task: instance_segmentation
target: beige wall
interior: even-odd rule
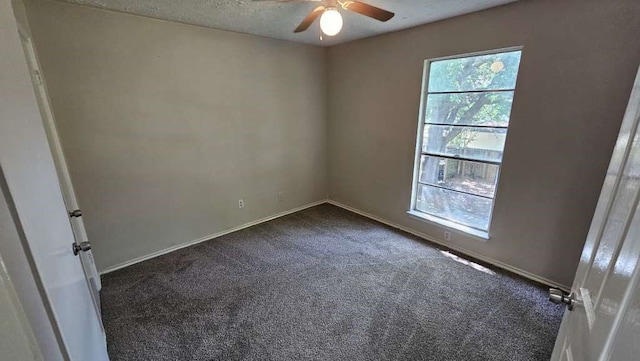
[[[442,241],[442,228],[411,219],[406,214],[409,204],[423,61],[430,58],[522,45],[524,50],[489,241],[485,243],[454,233],[450,245],[557,283],[570,285],[640,57],[638,12],[640,1],[528,0],[403,31],[324,49],[268,39],[183,25],[50,1],[28,0],[29,17],[66,154],[98,265],[102,269],[324,198],[328,190],[332,199]],[[243,211],[236,208],[239,197],[247,202]],[[285,192],[285,202],[277,202],[278,192]]]
[[[27,8],[31,27],[70,171],[99,270],[182,243],[191,241],[284,211],[326,198],[326,90],[325,51],[317,47],[167,22],[50,1],[27,1]],[[278,192],[284,192],[284,202],[277,201]],[[239,198],[244,199],[245,208],[238,209]]]
[[[425,59],[520,45],[524,48],[491,229],[491,238],[486,244],[456,233],[452,235],[451,245],[509,265],[564,285],[571,284],[637,68],[640,61],[639,23],[640,2],[635,0],[589,1],[526,0],[512,4],[408,30],[329,48],[329,162],[330,198],[440,240],[444,234],[441,228],[408,218],[406,212],[409,207],[423,63]]]

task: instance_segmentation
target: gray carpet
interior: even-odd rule
[[[156,258],[103,276],[102,306],[111,360],[493,360],[549,360],[564,308],[547,302],[545,288],[501,271],[492,275],[445,256],[431,244],[342,209],[327,204],[318,206]]]

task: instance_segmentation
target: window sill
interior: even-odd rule
[[[462,234],[470,237],[482,242],[487,242],[490,238],[488,232],[475,229],[465,226],[456,223],[451,221],[429,215],[428,214],[412,210],[407,211],[408,217],[437,226],[444,227],[456,233]]]

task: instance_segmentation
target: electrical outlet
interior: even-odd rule
[[[444,237],[443,237],[445,241],[450,241],[451,233],[448,231],[444,231]]]
[[[284,194],[285,193],[281,192],[277,194],[277,198],[278,202],[282,202],[284,199]]]
[[[238,202],[238,208],[244,208],[244,203],[243,199],[239,199]]]

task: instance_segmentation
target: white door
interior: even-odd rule
[[[9,1],[0,1],[0,113],[0,188],[9,206],[13,221],[23,242],[35,280],[42,295],[46,310],[57,337],[64,359],[72,361],[108,361],[104,335],[80,260],[72,253],[73,234],[61,190],[60,184],[33,88],[25,55]],[[46,360],[60,357],[44,354]]]
[[[634,86],[588,235],[572,289],[574,304],[572,310],[565,312],[552,360],[577,361],[613,360],[617,361],[640,360],[640,149],[640,70]]]
[[[28,62],[36,95],[48,140],[54,160],[66,207],[70,215],[70,221],[77,245],[85,247],[90,244],[87,235],[81,215],[81,211],[74,190],[60,140],[56,129],[55,120],[51,107],[42,74],[31,38],[21,33],[20,35]],[[88,280],[98,315],[101,319],[99,292],[101,288],[100,278],[94,262],[92,251],[89,249],[78,253],[84,272]]]

